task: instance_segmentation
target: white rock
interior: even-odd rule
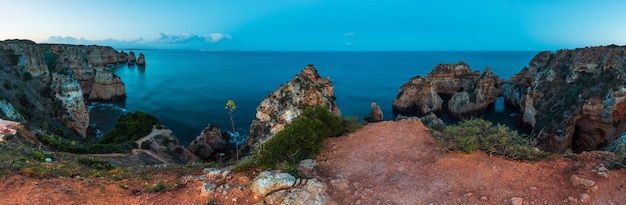
[[[296,182],[296,178],[291,175],[287,173],[274,173],[267,171],[263,171],[255,178],[251,186],[251,189],[254,194],[258,196],[265,196],[270,193],[279,190],[288,188],[292,186]]]
[[[523,200],[525,199],[518,197],[512,197],[511,200],[511,204],[514,205],[523,205]]]
[[[589,202],[591,200],[591,196],[589,194],[585,193],[581,193],[579,196],[579,198],[580,202],[585,203]]]
[[[576,175],[571,175],[570,180],[570,181],[574,186],[579,187],[585,189],[587,189],[595,185],[595,181],[582,178]]]

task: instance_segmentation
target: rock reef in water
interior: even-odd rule
[[[280,87],[268,95],[260,104],[257,108],[256,116],[251,125],[250,134],[247,141],[248,148],[254,148],[270,138],[303,113],[305,108],[319,105],[324,107],[336,115],[340,115],[340,111],[335,102],[334,90],[334,86],[329,78],[321,78],[316,69],[313,65],[308,65],[289,82],[280,86]]]
[[[428,115],[431,113],[446,112],[456,118],[475,116],[483,113],[487,107],[494,104],[497,98],[502,93],[499,89],[501,82],[488,66],[481,76],[479,71],[473,72],[466,63],[460,62],[457,64],[440,64],[433,69],[426,77],[420,76],[416,76],[400,87],[398,94],[394,100],[392,106],[395,113],[423,116]],[[448,100],[447,107],[444,107],[444,100]]]
[[[526,68],[510,78],[510,82],[503,85],[505,99],[507,104],[520,110],[522,122],[533,129],[532,135],[536,137],[539,141],[541,148],[554,151],[562,151],[570,148],[576,152],[599,149],[603,149],[626,131],[626,46],[603,46],[576,49],[572,50],[560,50],[555,53],[551,52],[541,52],[534,57]]]

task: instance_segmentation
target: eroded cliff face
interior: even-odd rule
[[[13,52],[13,54],[17,59],[16,65],[18,68],[28,72],[35,77],[41,77],[45,80],[47,80],[49,72],[48,68],[40,51],[37,44],[31,41],[25,40],[7,40],[9,41],[4,41],[0,44],[0,48],[1,48],[7,52]]]
[[[454,117],[472,116],[483,113],[486,108],[494,103],[497,97],[501,95],[500,86],[501,82],[488,66],[482,75],[477,71],[473,72],[466,63],[460,62],[456,64],[441,64],[435,67],[426,77],[416,76],[403,85],[400,89],[393,103],[393,109],[395,113],[423,116],[430,114],[428,113],[446,112]],[[443,107],[444,100],[448,100],[448,107]]]
[[[325,107],[331,112],[340,116],[340,111],[335,102],[334,90],[334,86],[329,78],[322,79],[313,65],[308,65],[288,83],[282,85],[266,97],[257,108],[256,118],[252,121],[250,133],[247,143],[249,147],[254,148],[270,138],[303,113],[306,107],[315,106],[319,105]]]
[[[56,44],[42,44],[42,50],[46,53],[51,53],[50,55],[56,56],[55,70],[63,72],[68,69],[74,73],[80,84],[84,95],[90,101],[111,101],[119,99],[124,99],[126,95],[125,85],[119,77],[113,74],[111,67],[117,64],[128,62],[127,55],[117,51],[110,47],[96,46],[68,45]]]
[[[510,82],[503,87],[507,104],[519,109],[521,114],[521,119],[525,124],[533,129],[532,135],[537,138],[544,149],[556,151],[562,151],[570,148],[577,152],[588,150],[602,149],[626,131],[626,73],[626,47],[608,46],[576,49],[572,50],[560,50],[555,53],[549,52],[541,52],[534,57],[526,68],[516,75],[511,77]]]
[[[63,74],[53,73],[51,86],[54,91],[55,89],[55,94],[54,98],[60,101],[67,111],[67,114],[62,115],[62,122],[66,127],[75,131],[82,136],[86,136],[87,127],[89,126],[89,113],[84,101],[82,89],[77,79],[75,78],[73,73]]]

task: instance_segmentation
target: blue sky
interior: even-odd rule
[[[247,50],[325,51],[346,50],[362,51],[425,50],[545,50],[612,44],[626,45],[626,0],[598,0],[594,1],[572,0],[528,0],[524,1],[504,0],[469,1],[465,0],[420,1],[416,0],[251,0],[193,0],[183,1],[129,0],[54,0],[6,0],[2,3],[0,40],[9,39],[29,39],[38,42],[111,45],[117,48],[169,48]]]

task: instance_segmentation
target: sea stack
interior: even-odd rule
[[[143,53],[140,53],[136,62],[137,65],[140,66],[144,66],[146,65],[145,58],[145,57]]]

